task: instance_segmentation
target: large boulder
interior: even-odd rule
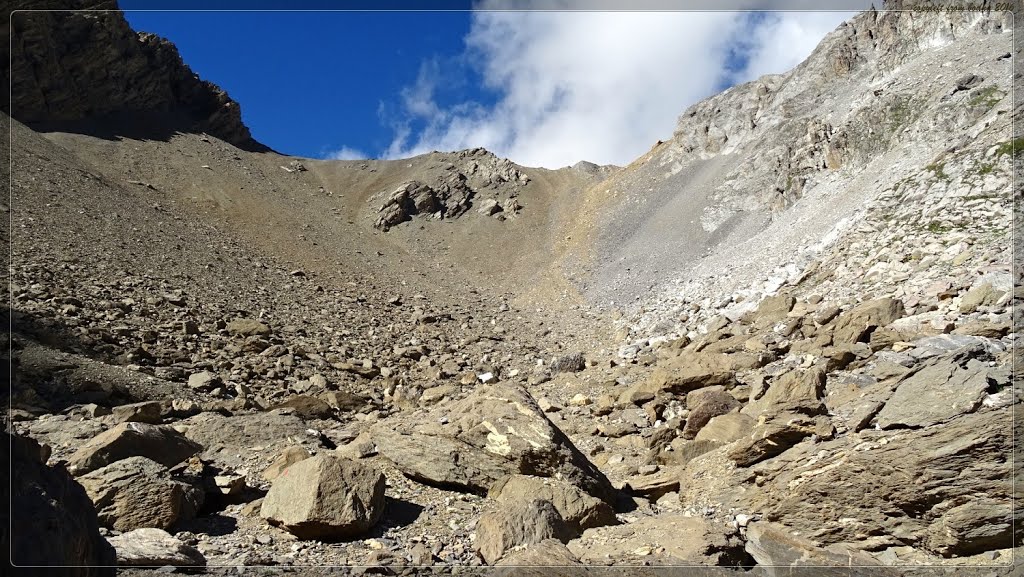
[[[448,406],[424,411],[410,417],[378,423],[369,430],[379,451],[409,477],[430,484],[467,490],[483,494],[499,479],[515,473],[544,477],[557,477],[608,503],[615,503],[615,492],[605,475],[575,447],[566,435],[551,422],[526,390],[518,385],[497,384],[478,388],[466,398]]]
[[[492,565],[513,547],[536,544],[548,539],[555,539],[564,543],[570,539],[570,531],[552,503],[541,498],[527,501],[516,501],[483,514],[476,526],[476,538],[473,545],[483,560]]]
[[[301,539],[320,539],[327,540],[351,538],[363,534],[375,525],[383,513],[385,502],[385,477],[380,471],[362,463],[327,454],[322,454],[297,462],[286,469],[276,478],[262,503],[260,515],[274,525],[279,526]]]
[[[66,471],[45,465],[50,451],[29,438],[7,434],[3,446],[5,461],[11,466],[9,482],[4,484],[9,490],[3,501],[5,507],[10,505],[8,522],[2,523],[0,545],[14,565],[43,567],[62,566],[60,574],[85,577],[114,576],[115,551],[100,534],[95,510],[85,491]],[[46,574],[44,570],[37,568],[38,574]]]
[[[165,531],[157,528],[141,528],[109,538],[109,542],[116,550],[117,564],[122,567],[141,566],[157,567],[174,566],[206,566],[206,560],[203,554],[191,546],[187,545]]]
[[[838,316],[834,323],[833,340],[834,344],[851,344],[859,342],[867,342],[872,332],[879,327],[883,327],[904,316],[906,312],[903,303],[898,299],[886,298],[868,301],[860,304]]]
[[[182,421],[181,425],[188,427],[185,436],[206,448],[201,458],[222,469],[235,469],[247,467],[246,458],[258,457],[265,462],[270,462],[284,449],[304,440],[317,441],[308,434],[309,427],[299,416],[276,411],[228,416],[212,412],[204,412]]]
[[[607,503],[589,495],[573,485],[555,479],[521,475],[513,475],[501,480],[491,487],[488,495],[498,503],[505,504],[541,499],[550,502],[555,508],[574,534],[579,534],[588,528],[618,523],[613,509]]]
[[[78,478],[95,506],[100,523],[119,531],[129,531],[140,528],[150,527],[168,529],[178,522],[194,518],[203,504],[204,491],[192,485],[170,479],[167,467],[145,457],[129,457],[91,472]]]
[[[202,450],[201,445],[190,440],[170,426],[154,425],[126,421],[98,435],[84,444],[68,458],[69,470],[76,475],[82,475],[119,460],[134,456],[143,456],[169,467],[181,462]]]
[[[772,381],[767,390],[761,397],[744,407],[743,412],[755,418],[762,414],[773,414],[788,412],[810,415],[822,414],[827,410],[823,400],[825,395],[826,373],[821,367],[815,367],[808,369],[796,369],[783,374]]]
[[[741,405],[731,394],[722,390],[712,390],[702,394],[699,390],[688,395],[687,399],[690,412],[686,419],[685,425],[682,432],[682,436],[687,439],[693,439],[704,426],[713,418],[728,413]],[[697,397],[691,407],[690,403],[691,397]]]

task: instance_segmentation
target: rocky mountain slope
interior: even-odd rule
[[[234,105],[230,122],[173,87],[182,73],[205,95],[224,94],[190,75],[177,57],[142,61],[148,36],[132,32],[117,14],[45,14],[12,28],[16,72],[32,69],[26,90],[49,90],[45,102],[16,94],[9,117],[12,196],[2,233],[11,246],[10,432],[14,530],[3,535],[18,564],[83,564],[82,574],[134,573],[168,565],[224,574],[265,566],[267,572],[522,574],[532,567],[557,565],[568,575],[607,565],[629,573],[687,564],[715,574],[1010,575],[1022,542],[1017,496],[1020,387],[1013,370],[1021,282],[1008,252],[1015,198],[1010,189],[1023,145],[1012,129],[1013,21],[1004,14],[869,11],[840,26],[795,70],[732,88],[683,112],[674,137],[623,169],[585,164],[554,171],[519,166],[481,149],[429,154],[399,161],[322,161],[281,156],[252,144]],[[71,70],[91,79],[82,54],[57,48],[72,34],[99,61],[120,45],[109,66],[126,72],[87,85],[98,96],[125,79],[135,88],[105,109],[59,105],[52,87]],[[140,112],[187,120],[128,133],[115,115]]]

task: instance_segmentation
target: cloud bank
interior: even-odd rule
[[[751,80],[763,74],[785,72],[807,57],[823,36],[855,13],[845,12],[474,12],[464,54],[449,62],[426,61],[415,83],[403,90],[399,111],[387,118],[395,135],[383,157],[406,157],[435,150],[455,150],[481,146],[523,165],[556,168],[584,160],[605,164],[626,164],[649,149],[658,140],[670,137],[679,114],[689,105],[734,84]],[[441,106],[436,99],[439,80],[474,62],[486,88],[498,96],[490,105],[470,101]]]
[[[371,155],[352,147],[344,146],[336,150],[327,150],[320,156],[324,159],[333,160],[361,160],[371,158]]]

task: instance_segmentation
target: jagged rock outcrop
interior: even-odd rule
[[[165,137],[174,132],[204,132],[244,149],[258,151],[269,149],[254,140],[242,121],[240,106],[216,85],[201,79],[183,62],[175,46],[170,42],[153,34],[133,31],[121,13],[115,0],[40,0],[22,3],[17,8],[51,11],[16,13],[11,21],[11,53],[6,42],[1,50],[3,59],[10,57],[11,66],[2,79],[11,86],[11,102],[2,110],[18,120],[33,127],[83,131],[102,135],[123,135],[139,137]],[[95,10],[90,12],[74,12],[70,10]]]
[[[517,201],[521,188],[529,183],[530,178],[508,159],[499,158],[482,147],[453,153],[453,162],[445,162],[439,173],[429,182],[411,180],[384,194],[383,201],[376,210],[377,214],[373,226],[384,231],[418,216],[440,220],[459,218],[475,206],[480,214],[502,220],[516,216],[522,207]]]

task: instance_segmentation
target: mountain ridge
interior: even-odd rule
[[[12,100],[2,108],[5,113],[40,130],[73,130],[113,137],[124,135],[165,139],[175,131],[208,133],[248,151],[270,151],[268,147],[254,140],[243,122],[240,105],[215,84],[201,79],[185,64],[173,43],[154,34],[133,31],[118,8],[116,0],[40,0],[18,4],[19,11],[11,14],[10,26],[11,46],[3,46],[3,57],[14,63],[11,69],[5,69],[4,80],[11,85]]]

